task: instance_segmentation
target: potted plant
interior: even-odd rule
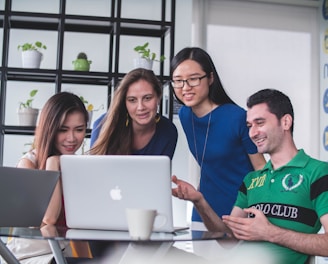
[[[43,48],[44,50],[47,48],[42,42],[38,41],[37,40],[34,44],[32,43],[25,43],[21,45],[18,45],[17,49],[22,51],[22,64],[23,68],[40,68],[40,66],[43,55],[41,51]]]
[[[79,71],[89,71],[90,69],[90,63],[91,65],[92,61],[88,60],[86,53],[82,52],[81,52],[77,55],[77,59],[73,61],[72,61],[74,68],[74,70]]]
[[[39,109],[33,108],[32,107],[32,103],[36,94],[37,94],[38,90],[34,89],[35,90],[31,90],[29,94],[30,97],[24,102],[20,102],[18,112],[19,125],[24,126],[36,126],[37,119],[39,111]]]
[[[149,49],[149,43],[147,42],[143,45],[139,45],[135,47],[134,46],[134,51],[136,51],[139,55],[139,57],[135,59],[134,60],[134,64],[135,68],[145,68],[151,70],[152,70],[153,61],[156,61],[161,62],[165,60],[165,56],[163,55],[161,55],[157,60],[157,55]]]

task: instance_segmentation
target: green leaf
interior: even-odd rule
[[[32,101],[34,100],[34,96],[37,94],[38,90],[36,89],[32,90],[31,90],[29,94],[30,96],[31,97],[27,99],[25,103],[24,102],[20,102],[19,107],[21,108],[25,108],[32,107]]]
[[[35,44],[36,47],[41,48],[42,47],[42,43],[40,41],[36,41]]]
[[[146,42],[142,47],[144,48],[142,49],[146,49],[148,47],[149,43],[150,42]]]
[[[149,47],[148,49],[149,43],[149,42],[144,43],[146,44],[140,45],[135,47],[134,50],[139,53],[141,57],[147,59],[155,61],[155,60],[156,58],[156,53],[150,51]],[[160,61],[160,62],[165,60],[165,56],[163,55],[161,55],[159,60],[156,60],[156,61]]]
[[[34,99],[28,99],[25,104],[27,106],[25,107],[30,107],[33,100]]]
[[[79,97],[84,104],[88,104],[88,101],[82,96]]]
[[[30,97],[34,97],[38,91],[39,90],[35,89],[30,92]]]
[[[165,60],[167,58],[163,55],[161,55],[159,61],[161,62]]]
[[[19,46],[16,48],[23,50],[21,51],[33,50],[44,49],[48,48],[39,41],[36,41],[34,44],[30,43],[25,43],[21,45],[17,45]]]

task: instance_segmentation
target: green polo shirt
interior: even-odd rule
[[[254,207],[262,211],[267,217],[270,222],[280,227],[304,233],[316,233],[321,229],[320,217],[328,212],[328,163],[314,159],[307,155],[303,150],[299,150],[296,156],[287,164],[275,170],[274,171],[270,160],[262,170],[250,172],[245,178],[242,185],[239,190],[235,206],[242,208]],[[278,245],[270,244],[271,249],[283,258],[282,263],[304,263],[308,256],[284,247]]]

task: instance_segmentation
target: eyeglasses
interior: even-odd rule
[[[194,87],[200,85],[201,80],[206,77],[207,77],[207,74],[203,75],[205,76],[197,77],[192,77],[185,80],[172,80],[171,83],[172,87],[175,88],[180,89],[184,87],[185,83],[187,83],[189,87]]]

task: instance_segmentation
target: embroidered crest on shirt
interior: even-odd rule
[[[303,181],[303,175],[297,175],[287,174],[287,176],[286,174],[282,180],[282,186],[284,187],[285,191],[291,191],[300,186]]]

